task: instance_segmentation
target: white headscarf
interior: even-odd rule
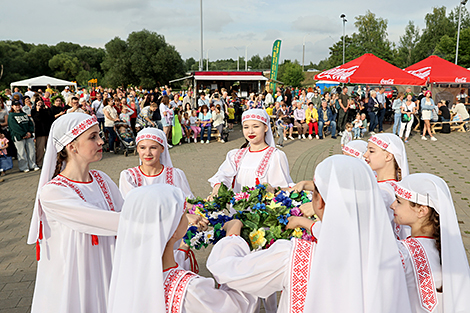
[[[166,135],[164,132],[157,128],[148,127],[138,132],[136,140],[136,145],[142,140],[149,139],[154,141],[160,144],[164,149],[163,153],[160,156],[160,163],[166,167],[173,167],[168,147]]]
[[[395,188],[396,195],[412,202],[431,207],[439,214],[440,224],[441,256],[442,266],[443,298],[442,308],[443,312],[470,312],[470,270],[464,246],[462,241],[461,234],[451,194],[447,185],[442,179],[432,174],[419,173],[409,175],[401,181],[393,185]]]
[[[42,169],[38,185],[36,196],[27,243],[32,244],[36,243],[39,233],[39,228],[40,218],[42,214],[42,210],[39,201],[39,195],[42,187],[50,181],[55,171],[57,160],[57,153],[61,151],[64,147],[70,143],[84,132],[94,125],[98,124],[96,117],[81,113],[74,112],[61,116],[52,124],[49,135]],[[63,164],[62,169],[63,169],[65,164]]]
[[[266,111],[262,109],[252,109],[245,111],[242,115],[242,123],[248,120],[254,120],[259,121],[263,123],[268,126],[268,130],[266,133],[265,137],[265,141],[269,146],[274,147],[275,147],[275,143],[271,128],[270,122],[270,118]]]
[[[351,141],[345,145],[342,149],[342,151],[347,153],[355,157],[364,160],[363,156],[367,150],[367,142],[366,142],[362,140],[353,140],[355,141]]]
[[[401,174],[402,178],[406,177],[409,173],[408,161],[405,147],[401,139],[397,136],[393,134],[385,133],[381,133],[372,136],[369,141],[375,144],[381,148],[393,154],[396,161],[398,165],[401,170]]]
[[[127,195],[122,209],[117,236],[117,241],[111,280],[108,307],[108,313],[124,312],[165,312],[165,305],[163,279],[162,256],[168,241],[176,230],[181,220],[185,199],[183,192],[178,188],[165,184],[154,184],[134,189]]]
[[[326,159],[316,167],[314,178],[315,184],[325,203],[320,235],[313,259],[308,287],[308,292],[304,312],[378,313],[376,312],[403,313],[411,312],[404,273],[399,254],[397,245],[377,182],[369,166],[361,160],[343,155],[335,155]]]

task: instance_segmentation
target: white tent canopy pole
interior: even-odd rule
[[[39,86],[47,86],[48,84],[52,86],[74,86],[76,91],[77,89],[77,84],[72,82],[52,77],[46,76],[40,76],[38,77],[32,78],[24,80],[11,83],[10,86],[11,89],[16,86],[28,87]]]

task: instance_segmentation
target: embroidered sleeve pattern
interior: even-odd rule
[[[197,276],[197,275],[188,271],[181,270],[177,270],[173,269],[168,274],[164,282],[165,299],[166,313],[181,313],[182,309],[184,297],[186,290],[190,281]]]
[[[143,181],[142,176],[138,167],[133,167],[135,168],[129,168],[128,171],[130,174],[133,180],[133,182],[136,187],[140,187],[143,185]]]
[[[270,159],[272,155],[276,149],[273,147],[269,147],[267,150],[256,171],[256,177],[263,177],[265,173]]]
[[[291,277],[290,282],[291,286],[290,303],[290,313],[302,313],[304,310],[305,302],[307,294],[307,287],[309,279],[311,267],[311,259],[313,252],[314,243],[304,240],[294,239],[294,248],[291,267]]]
[[[166,174],[165,178],[166,180],[166,184],[173,185],[174,187],[174,168],[170,167],[167,167],[166,170]]]
[[[248,148],[242,148],[244,149],[239,149],[236,153],[234,157],[234,161],[236,170],[238,171],[241,161],[246,152],[247,152]]]
[[[421,305],[427,312],[432,312],[437,305],[437,294],[428,258],[424,248],[419,241],[414,238],[409,238],[402,241],[410,253],[415,275],[417,281],[418,291],[420,298]]]
[[[99,173],[98,171],[92,170],[90,172],[91,174],[97,182],[100,187],[100,189],[111,211],[115,211],[113,202],[111,196],[108,184],[106,182]]]

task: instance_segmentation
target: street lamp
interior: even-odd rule
[[[252,44],[250,43],[249,45],[245,46],[245,71],[246,71],[248,70],[247,65],[247,48]]]
[[[237,71],[239,71],[239,49],[238,48],[234,46],[234,47],[237,51]]]
[[[200,26],[201,34],[201,52],[200,57],[199,70],[202,71],[203,69],[203,32],[203,5],[202,0],[200,0],[200,16],[201,28]]]
[[[310,33],[306,34],[303,38],[303,49],[302,64],[302,71],[304,71],[304,65],[305,49],[305,40],[306,38],[309,34]]]
[[[340,18],[343,20],[343,65],[345,62],[345,24],[347,21],[346,16],[345,14],[341,14]]]
[[[207,49],[207,56],[206,67],[206,71],[208,71],[209,65],[209,49]]]
[[[462,5],[466,5],[466,4],[468,0],[463,0],[460,2],[459,11],[459,15],[458,30],[457,39],[456,52],[455,63],[457,66],[458,58],[459,40],[461,24],[461,11]]]

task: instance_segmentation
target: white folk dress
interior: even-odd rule
[[[435,245],[435,239],[428,237],[409,237],[411,238],[399,241],[399,247],[403,265],[405,271],[412,312],[417,313],[438,313],[442,312],[442,293],[437,291],[437,289],[442,290],[442,268],[440,262],[439,253]]]
[[[123,202],[120,192],[112,180],[104,173],[97,171],[90,171],[93,180],[88,183],[75,182],[59,175],[46,184],[41,190],[39,199],[43,212],[41,219],[42,240],[40,246],[40,259],[38,263],[36,281],[32,307],[32,312],[66,312],[71,313],[106,312],[108,295],[119,216]]]
[[[120,175],[119,187],[123,197],[126,198],[127,193],[133,189],[139,187],[154,184],[168,184],[180,188],[183,192],[186,198],[194,198],[190,188],[189,184],[183,171],[177,168],[163,166],[162,170],[159,174],[150,176],[143,173],[139,166],[127,169],[122,171]]]
[[[409,226],[396,224],[394,221],[394,212],[390,207],[395,200],[396,199],[395,195],[395,191],[393,185],[397,181],[392,179],[392,180],[377,181],[387,210],[387,211],[394,233],[398,240],[405,239],[411,235],[411,230]]]
[[[219,241],[213,248],[207,262],[207,267],[219,283],[225,284],[229,287],[262,298],[266,298],[278,291],[282,291],[277,313],[283,313],[291,312],[296,313],[303,312],[314,251],[316,243],[297,239],[287,240],[278,240],[268,249],[250,253],[248,244],[239,236],[230,236]]]
[[[167,313],[198,313],[202,312],[209,313],[217,313],[221,312],[228,313],[251,312],[257,299],[252,296],[239,291],[233,290],[224,285],[216,289],[214,279],[202,277],[182,267],[178,267],[169,269],[163,272],[166,310]]]
[[[225,160],[219,168],[215,175],[209,179],[212,187],[218,183],[224,183],[228,188],[232,187],[234,192],[240,192],[243,186],[254,187],[257,183],[257,179],[261,183],[268,183],[274,187],[280,187],[284,188],[293,185],[289,172],[289,167],[287,158],[284,152],[269,146],[261,151],[254,152],[250,151],[250,148],[236,149],[229,151]]]

